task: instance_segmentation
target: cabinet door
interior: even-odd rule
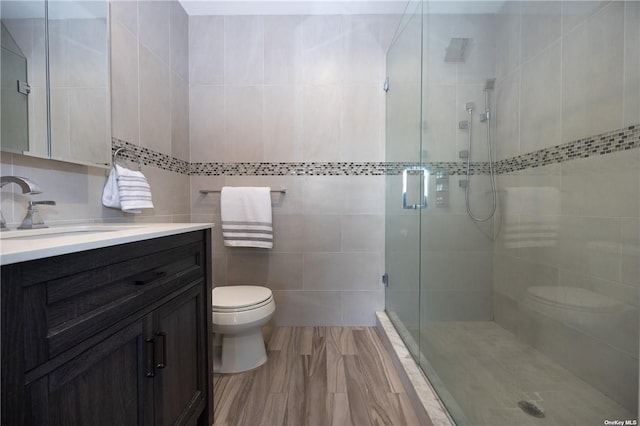
[[[202,280],[199,280],[193,287],[153,312],[153,330],[156,358],[155,356],[156,371],[154,390],[154,406],[155,424],[160,425],[175,425],[195,424],[207,401],[206,383],[207,379],[205,341],[206,343],[206,316]]]
[[[106,426],[123,425],[143,425],[152,424],[153,378],[146,375],[152,371],[152,349],[145,338],[149,333],[150,318],[148,317],[129,325],[89,349],[81,354],[27,385],[26,389],[28,425],[102,425]]]

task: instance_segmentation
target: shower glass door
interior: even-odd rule
[[[388,281],[386,292],[386,311],[416,360],[419,354],[420,282],[420,210],[411,207],[422,203],[423,175],[420,170],[422,86],[422,2],[409,2],[406,10],[387,55],[386,132],[386,161],[393,165],[394,173],[388,173],[386,179],[386,213],[385,217],[386,237],[386,250],[385,265]]]
[[[386,270],[388,277],[386,312],[457,425],[481,426],[638,424],[638,342],[640,242],[639,191],[640,149],[612,147],[639,136],[640,117],[610,106],[639,105],[640,2],[426,1],[410,3],[387,55],[388,90],[386,98]],[[591,146],[608,144],[597,152]]]

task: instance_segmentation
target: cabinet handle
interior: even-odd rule
[[[136,285],[145,285],[158,279],[166,275],[166,272],[162,271],[156,271],[150,270],[152,271],[146,271],[139,274],[134,277],[134,281]]]
[[[148,370],[145,376],[151,378],[155,377],[155,343],[153,338],[148,338],[144,340],[147,345],[147,362]]]
[[[161,369],[161,368],[165,368],[166,364],[166,333],[161,331],[155,333],[155,336],[160,337],[162,337],[162,347],[161,356],[160,360],[156,363],[155,362],[155,367]]]

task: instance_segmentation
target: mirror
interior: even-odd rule
[[[21,153],[25,152],[42,157],[48,157],[48,152],[45,47],[45,1],[6,1],[0,2],[0,12],[2,56],[0,65],[2,78],[1,105],[2,123],[0,145],[2,151]],[[19,90],[21,85],[28,84],[29,89]]]
[[[1,13],[3,33],[2,38],[3,55],[2,68],[2,139],[0,143],[2,150],[81,164],[106,166],[110,163],[111,140],[110,132],[109,23],[109,6],[107,0],[71,1],[3,1]],[[21,51],[26,62],[27,81],[23,86],[29,94],[16,92],[20,85],[13,69],[21,67],[5,62],[5,49],[8,57],[17,50]],[[8,98],[5,106],[5,91]]]
[[[2,104],[2,137],[9,144],[7,148],[14,153],[28,149],[28,111],[27,96],[31,90],[27,86],[27,60],[24,54],[4,25],[3,23],[1,27],[2,34],[1,61],[3,68],[1,89],[2,93],[0,97]]]

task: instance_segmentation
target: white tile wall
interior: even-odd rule
[[[189,125],[189,87],[188,80],[184,80],[180,75],[172,72],[171,79],[171,155],[176,158],[190,162]]]
[[[190,88],[189,103],[189,110],[190,146],[191,162],[225,162],[225,138],[224,127],[225,121],[224,86],[213,85],[209,86],[202,85]]]
[[[293,162],[302,161],[302,126],[303,108],[302,87],[293,85],[265,85],[263,95],[264,104],[263,109],[263,159],[267,162],[275,162],[280,161]]]
[[[567,142],[620,127],[622,123],[624,28],[624,2],[614,2],[600,10],[590,18],[566,34],[563,39],[563,142]],[[584,66],[584,58],[589,58],[589,67]]]
[[[384,98],[380,85],[384,78],[384,56],[390,36],[395,20],[379,16],[229,16],[222,18],[192,16],[189,21],[191,93],[190,105],[191,161],[245,162],[338,161],[379,161],[383,160]],[[285,325],[375,325],[373,312],[383,306],[384,296],[380,280],[384,251],[383,196],[383,177],[356,176],[262,177],[258,176],[216,177],[192,176],[191,183],[193,220],[218,219],[219,195],[197,196],[198,189],[205,187],[216,189],[223,185],[287,187],[287,195],[273,196],[274,230],[274,248],[269,253],[224,248],[219,234],[213,238],[216,285],[259,283],[275,289],[277,307],[276,322]]]
[[[265,285],[275,291],[278,308],[276,320],[279,324],[295,325],[306,324],[335,325],[339,324],[362,325],[372,324],[374,311],[384,306],[384,292],[380,278],[383,269],[384,223],[380,200],[376,197],[353,197],[359,205],[355,206],[346,200],[356,191],[379,192],[385,177],[335,177],[307,176],[264,177],[256,176],[219,177],[191,176],[191,184],[193,221],[219,221],[219,194],[197,195],[200,188],[220,188],[224,185],[269,185],[273,188],[287,187],[287,195],[273,195],[274,233],[274,248],[270,250],[228,248],[223,245],[220,230],[214,232],[214,281],[216,285],[252,284]],[[325,311],[338,313],[328,316]],[[289,306],[292,302],[301,306]]]
[[[189,81],[193,85],[220,84],[224,83],[225,68],[224,25],[224,17],[214,16],[203,16],[196,19],[193,18],[189,19],[189,69],[190,77]],[[211,58],[217,58],[213,61]]]
[[[239,86],[227,85],[224,89],[224,110],[225,162],[263,162],[263,143],[262,139],[263,119],[263,86]],[[207,119],[216,119],[210,117]]]
[[[302,83],[302,44],[303,16],[265,16],[263,20],[264,30],[264,83],[268,85],[288,85]]]
[[[141,44],[139,48],[139,70],[140,116],[140,144],[153,150],[165,153],[171,153],[171,75],[169,66],[163,63],[162,59],[147,49]]]
[[[522,17],[521,24],[521,62],[525,62],[535,56],[561,36],[561,24],[562,16],[561,12],[562,2],[554,2],[544,1],[542,2],[523,2],[521,10]]]
[[[519,115],[520,123],[520,152],[531,152],[551,146],[559,145],[562,141],[562,112],[561,45],[560,40],[557,39],[523,65],[521,74]],[[507,133],[506,138],[514,137]]]
[[[130,28],[122,24],[117,18],[116,10],[120,10],[123,5],[132,5],[128,2],[115,2],[112,6],[111,43],[112,51],[119,53],[111,56],[111,95],[113,107],[111,111],[112,129],[119,131],[114,136],[132,143],[139,143],[140,122],[139,117],[138,64],[137,33],[131,32]],[[128,13],[123,15],[129,17]],[[137,12],[136,8],[132,9]]]
[[[385,156],[380,150],[383,137],[377,124],[384,120],[380,99],[380,85],[379,84],[345,86],[340,95],[339,104],[339,124],[340,160],[361,162],[370,161],[378,161]],[[377,76],[381,74],[376,72]]]
[[[624,25],[625,31],[624,70],[624,79],[625,83],[624,98],[624,125],[631,125],[640,121],[640,78],[636,77],[640,74],[640,25],[636,25],[640,20],[640,3],[628,0],[625,4],[625,21]]]
[[[259,85],[264,83],[264,30],[262,17],[256,16],[225,16],[224,21],[224,80],[226,85]]]
[[[189,78],[189,41],[188,36],[189,32],[188,21],[188,17],[179,2],[169,2],[170,6],[171,32],[171,70],[187,82]]]
[[[159,2],[142,0],[138,2],[138,31],[140,43],[153,53],[168,66],[171,60],[172,47],[171,32],[171,2]]]

